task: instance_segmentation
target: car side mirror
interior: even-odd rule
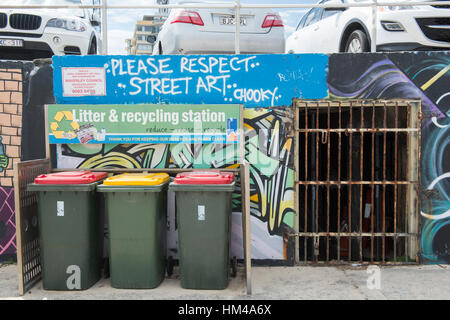
[[[156,36],[152,35],[148,35],[146,38],[146,41],[152,43],[154,43],[156,40]]]

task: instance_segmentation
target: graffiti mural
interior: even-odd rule
[[[421,166],[422,200],[421,209],[422,225],[421,242],[422,256],[425,262],[436,263],[450,263],[450,136],[450,88],[448,84],[450,80],[450,58],[448,54],[433,52],[435,53],[422,53],[415,55],[408,55],[402,58],[399,54],[390,56],[391,60],[396,64],[427,97],[432,104],[424,111],[422,123],[422,152],[423,156]]]
[[[2,61],[0,64],[0,261],[15,258],[16,250],[14,198],[13,179],[14,174],[13,169],[14,164],[20,161],[22,137],[22,116],[23,98],[22,94],[23,90],[22,73],[23,64],[20,62],[12,62]]]
[[[269,112],[249,109],[245,111],[246,157],[250,164],[251,180],[251,214],[267,223],[267,231],[271,234],[280,234],[283,223],[293,228],[293,217],[294,213],[293,204],[294,193],[293,182],[294,181],[292,139],[289,135],[291,130],[292,116],[290,109],[277,109]]]
[[[258,244],[255,248],[255,252],[261,252],[257,256],[262,259],[275,258],[283,258],[282,241],[281,237],[283,224],[293,227],[293,181],[294,173],[292,167],[292,138],[287,138],[290,128],[290,110],[246,109],[244,113],[245,141],[246,158],[251,165],[250,169],[251,179],[251,214],[253,218],[254,231],[261,229],[261,224],[265,226],[265,231],[260,232]],[[236,168],[239,160],[238,146],[230,144],[118,144],[90,145],[67,144],[58,146],[58,167],[63,168],[179,168]],[[236,192],[233,196],[233,211],[239,212],[241,207],[240,185],[238,181]],[[235,219],[237,224],[240,219]]]
[[[15,232],[15,222],[14,199],[14,188],[0,187],[0,256],[5,255],[13,255],[16,253]]]
[[[450,157],[450,118],[444,118],[437,120],[436,118],[430,119],[428,118],[423,121],[422,132],[423,137],[422,152],[428,156],[422,158],[422,166],[421,170],[422,180],[422,192],[423,196],[421,205],[422,227],[421,244],[423,257],[426,261],[434,263],[450,263]]]
[[[424,262],[437,263],[450,263],[450,257],[450,120],[450,88],[448,84],[450,80],[450,57],[448,53],[442,52],[422,52],[418,53],[369,54],[356,57],[351,55],[330,55],[330,68],[328,80],[330,97],[336,99],[367,99],[420,98],[422,102],[422,145],[421,182],[422,197],[421,208],[422,227],[420,240],[421,246],[421,256]],[[353,72],[345,72],[346,68],[351,63]]]

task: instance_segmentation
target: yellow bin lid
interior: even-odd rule
[[[103,181],[104,185],[129,186],[153,186],[160,185],[164,183],[169,180],[169,175],[165,173],[126,173],[110,177]]]

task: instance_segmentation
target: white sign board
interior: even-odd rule
[[[89,67],[84,68],[80,67],[74,68],[70,67],[62,68],[63,96],[77,97],[86,96],[106,96],[106,91],[105,68]]]

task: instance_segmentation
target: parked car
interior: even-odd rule
[[[301,19],[296,30],[286,41],[286,53],[325,53],[348,52],[367,52],[371,50],[372,27],[372,7],[361,7],[341,8],[335,7],[333,8],[314,8],[308,11]],[[377,12],[376,31],[376,51],[410,51],[423,50],[450,49],[450,6],[417,6],[397,6],[379,7]],[[372,0],[321,0],[319,4],[326,4],[359,3]]]
[[[230,54],[235,52],[235,16],[234,9],[228,8],[210,9],[201,8],[197,9],[173,9],[158,35],[152,54]],[[284,53],[285,44],[284,25],[280,16],[271,9],[241,9],[240,25],[241,29],[240,40],[240,53]],[[186,1],[181,3],[197,3],[206,4],[205,2]]]
[[[85,9],[4,9],[0,8],[0,58],[7,59],[28,60],[38,58],[46,58],[55,55],[76,55],[97,54],[101,48],[101,39],[96,28],[100,23],[99,17]],[[81,0],[2,0],[1,4],[10,5],[81,5]]]

